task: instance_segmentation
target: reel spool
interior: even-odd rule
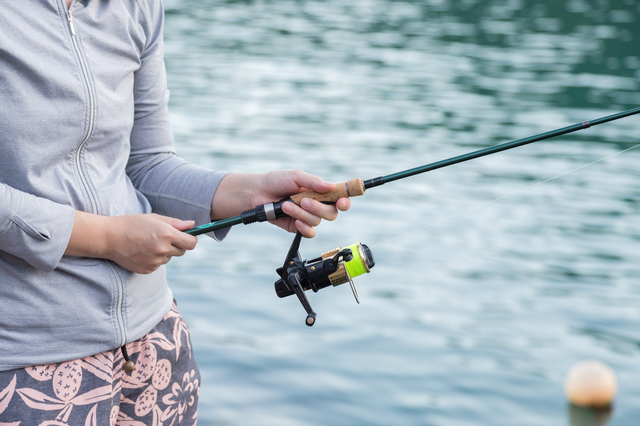
[[[316,292],[321,289],[330,286],[336,286],[349,282],[355,299],[359,304],[359,299],[353,278],[369,272],[375,264],[375,260],[371,251],[367,246],[358,242],[345,248],[338,248],[324,253],[319,257],[309,260],[302,260],[298,251],[302,236],[298,231],[295,237],[287,255],[283,266],[275,270],[281,278],[275,282],[275,292],[281,298],[296,294],[307,313],[306,325],[313,326],[315,322],[316,314],[312,309],[304,292],[310,289]]]

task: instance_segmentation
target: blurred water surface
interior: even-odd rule
[[[584,423],[585,416],[573,415],[563,396],[563,377],[578,360],[596,358],[609,364],[618,374],[619,392],[608,425],[638,425],[640,411],[640,148],[617,154],[640,143],[640,117],[633,117],[372,189],[335,222],[320,225],[316,239],[302,241],[301,256],[310,259],[329,249],[361,241],[372,247],[377,263],[370,274],[356,278],[362,304],[356,305],[347,285],[308,295],[319,319],[313,329],[304,325],[305,312],[295,298],[277,299],[272,286],[293,236],[266,224],[235,227],[222,244],[202,237],[196,250],[168,265],[170,283],[188,323],[203,377],[199,424],[238,425],[571,425]],[[334,182],[385,175],[480,148],[640,106],[640,2],[633,0],[572,0],[568,1],[466,0],[187,1],[166,0],[165,44],[173,128],[179,154],[197,164],[222,170],[260,172],[281,168],[301,168]]]

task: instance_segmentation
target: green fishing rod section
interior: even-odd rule
[[[198,235],[236,225],[275,220],[286,215],[282,210],[282,204],[287,201],[299,204],[303,198],[312,198],[322,202],[332,203],[344,197],[352,197],[362,195],[368,189],[398,180],[413,176],[496,153],[540,141],[571,133],[605,123],[613,121],[640,113],[640,106],[622,112],[583,122],[524,138],[500,144],[418,167],[395,173],[363,181],[359,178],[353,179],[347,182],[337,184],[333,191],[321,194],[314,191],[308,191],[293,195],[289,198],[273,203],[262,205],[246,211],[237,216],[213,222],[186,230],[185,232],[192,235]]]

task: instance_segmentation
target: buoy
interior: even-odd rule
[[[601,361],[593,360],[586,360],[575,364],[569,371],[566,377],[564,390],[566,396],[571,403],[581,407],[590,407],[599,408],[606,407],[611,405],[616,394],[617,388],[617,380],[614,371],[607,365]]]
[[[569,420],[571,426],[605,426],[611,418],[613,410],[611,406],[600,408],[592,408],[580,407],[574,404],[568,404]]]

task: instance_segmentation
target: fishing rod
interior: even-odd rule
[[[337,184],[333,191],[326,193],[319,193],[311,190],[299,193],[277,202],[269,203],[244,211],[241,215],[216,221],[186,230],[187,234],[198,235],[240,224],[247,224],[258,222],[271,221],[287,216],[282,210],[283,202],[293,202],[299,205],[302,199],[311,198],[326,203],[336,203],[340,198],[364,195],[366,190],[395,181],[532,143],[571,133],[640,113],[640,106],[622,112],[583,122],[509,142],[504,143],[388,175],[365,180],[358,178]],[[304,291],[311,289],[315,292],[330,285],[336,286],[349,281],[354,296],[359,303],[357,293],[352,278],[364,273],[368,273],[375,263],[372,253],[366,245],[357,243],[345,248],[338,248],[323,254],[319,257],[311,260],[302,260],[298,252],[302,235],[298,232],[295,237],[282,267],[277,269],[280,278],[275,284],[276,292],[280,298],[296,294],[307,313],[306,325],[311,326],[315,323],[316,314],[311,308]]]
[[[326,193],[318,193],[314,191],[307,191],[293,195],[277,202],[264,204],[248,210],[237,216],[216,221],[184,231],[192,235],[199,235],[239,224],[247,224],[258,222],[270,221],[287,216],[282,210],[282,203],[289,201],[298,204],[304,198],[310,198],[327,203],[335,203],[341,198],[358,196],[363,195],[366,190],[391,182],[492,154],[585,129],[640,113],[640,106],[619,113],[576,124],[517,140],[500,144],[403,171],[362,181],[359,177],[343,183],[338,183],[333,191]]]

